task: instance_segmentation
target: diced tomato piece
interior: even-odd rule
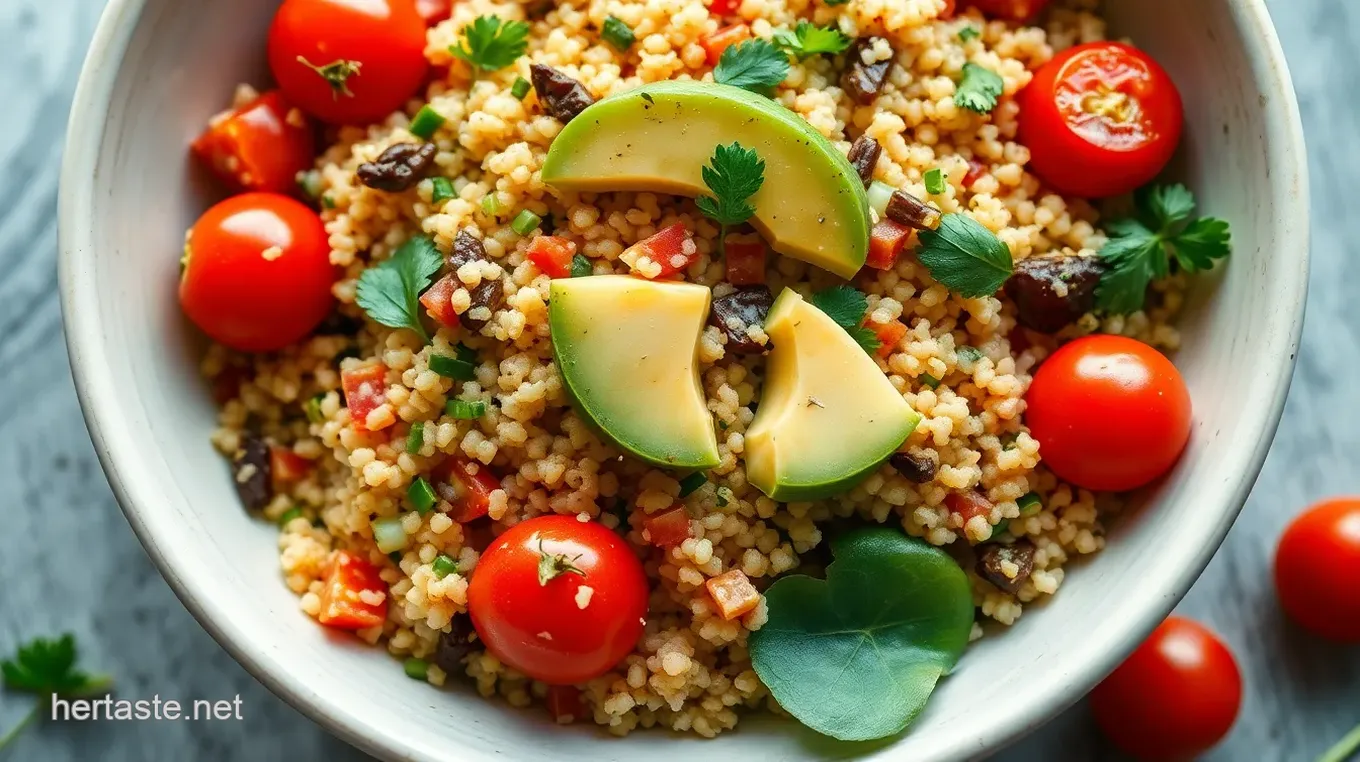
[[[756,236],[751,240],[740,240],[746,237],[733,234],[727,237],[724,242],[724,257],[726,261],[726,270],[727,280],[735,285],[755,285],[764,283],[767,253],[765,243]]]
[[[660,547],[666,547],[680,544],[691,536],[691,528],[689,516],[683,506],[677,505],[658,514],[647,516],[644,520],[644,526],[652,545]]]
[[[416,12],[431,26],[449,18],[452,11],[452,0],[415,0]]]
[[[987,165],[976,159],[968,159],[968,165],[969,169],[965,175],[962,186],[966,189],[971,189],[974,183],[982,177],[986,173],[988,169]]]
[[[527,254],[527,258],[552,278],[566,278],[571,276],[571,264],[577,248],[575,243],[563,237],[540,235],[531,241]]]
[[[460,287],[460,283],[452,273],[441,278],[428,288],[420,297],[420,302],[426,309],[427,314],[437,322],[446,327],[457,327],[460,323],[458,315],[451,302],[454,292]]]
[[[716,66],[720,60],[724,51],[729,47],[750,38],[750,28],[745,24],[736,24],[721,29],[711,34],[699,38],[699,44],[705,48],[707,55],[707,61],[710,66]],[[718,16],[729,15],[734,12],[740,0],[715,0],[709,10]],[[725,10],[719,13],[718,6],[723,6]]]
[[[651,279],[665,278],[684,270],[697,258],[698,250],[689,231],[683,223],[676,223],[637,243],[627,249],[623,255],[625,262],[629,262],[635,274]],[[644,257],[659,266],[659,272],[645,272],[650,268],[641,263]]]
[[[435,489],[440,498],[452,505],[448,517],[460,524],[470,522],[489,513],[490,494],[501,487],[499,479],[484,464],[458,459],[448,459],[439,465],[432,474],[435,478]]]
[[[548,688],[546,700],[547,708],[554,721],[558,724],[568,724],[588,718],[580,690],[572,686],[564,685],[553,685]]]
[[[875,224],[871,231],[868,256],[865,263],[869,267],[881,270],[891,270],[894,266],[912,232],[911,228],[886,218]]]
[[[388,588],[379,575],[379,570],[362,558],[348,551],[340,550],[334,556],[321,593],[318,620],[321,624],[339,629],[356,630],[379,626],[385,621],[387,608]],[[363,596],[375,600],[377,595],[382,595],[381,602],[375,603],[364,601]]]
[[[237,191],[267,191],[287,193],[295,189],[297,173],[311,167],[314,157],[314,140],[312,128],[300,110],[290,107],[278,90],[268,92],[239,108],[218,115],[192,144],[192,150],[231,189]]]
[[[945,499],[945,505],[951,512],[962,517],[962,523],[966,525],[972,518],[979,516],[989,519],[993,505],[988,499],[978,492],[972,490],[965,492],[950,492]]]
[[[314,467],[314,462],[301,457],[289,448],[273,445],[270,449],[270,463],[272,479],[276,485],[295,483],[306,477]]]
[[[385,403],[387,386],[386,379],[387,367],[380,363],[373,363],[346,371],[342,371],[341,378],[343,390],[353,426],[360,431],[366,431],[366,421],[370,413]]]
[[[872,322],[866,323],[867,327],[873,330],[880,343],[877,353],[880,358],[887,358],[895,351],[900,341],[908,332],[907,325],[897,320],[884,324]]]
[[[743,571],[734,569],[706,581],[707,590],[717,606],[722,617],[726,620],[732,620],[754,609],[760,601],[760,596]]]
[[[1026,21],[1033,18],[1049,4],[1049,0],[965,0],[965,4],[977,7],[986,15],[1013,21]]]

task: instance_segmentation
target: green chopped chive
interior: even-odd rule
[[[680,481],[680,498],[685,498],[696,491],[705,484],[708,480],[706,476],[703,472],[696,472],[687,476]]]
[[[980,36],[980,31],[976,28],[972,26],[966,26],[959,31],[957,35],[958,39],[962,42],[967,42]]]
[[[304,412],[309,422],[314,423],[321,423],[325,420],[324,415],[321,409],[321,405],[325,396],[324,394],[317,394],[307,400],[304,404]]]
[[[450,179],[445,177],[437,177],[432,179],[432,203],[437,205],[456,197],[456,192]]]
[[[425,660],[417,658],[409,658],[404,661],[403,666],[404,671],[407,676],[413,679],[420,680],[426,680],[428,673],[428,664]]]
[[[991,535],[992,539],[998,538],[1009,531],[1009,527],[1010,521],[1007,519],[1002,519],[993,527]]]
[[[336,208],[336,203],[333,198],[329,194],[325,194],[320,199],[323,207],[327,209],[332,209]]]
[[[476,350],[460,343],[454,347],[457,359],[470,364],[476,364],[478,358]]]
[[[984,356],[983,352],[978,348],[970,346],[963,346],[956,349],[956,354],[960,360],[975,362],[981,360]]]
[[[932,389],[936,388],[940,385],[941,380],[929,374],[922,374],[918,377],[922,384]]]
[[[375,542],[380,552],[387,553],[403,550],[407,543],[407,536],[402,525],[402,520],[400,516],[378,519],[372,522],[372,529]]]
[[[429,140],[440,127],[446,122],[445,118],[433,109],[430,105],[426,104],[419,111],[413,119],[408,129],[410,133],[424,140]]]
[[[407,495],[413,507],[422,515],[429,512],[437,502],[437,497],[430,483],[422,477],[417,477],[408,488]]]
[[[413,455],[418,454],[424,443],[424,422],[417,422],[412,425],[409,431],[405,447],[406,453]]]
[[[459,359],[442,355],[431,355],[428,364],[429,368],[439,375],[450,379],[466,381],[475,379],[475,367],[472,363]]]
[[[285,527],[294,519],[302,517],[303,513],[301,509],[297,507],[293,507],[289,509],[279,517],[277,524],[280,528]]]
[[[449,417],[460,420],[476,420],[486,413],[486,403],[482,401],[467,401],[454,399],[447,402],[445,412]]]
[[[432,571],[438,579],[442,579],[458,571],[458,564],[450,556],[443,554],[439,554],[432,564]]]
[[[526,209],[521,211],[514,219],[511,224],[511,227],[514,232],[522,236],[527,235],[534,230],[538,228],[543,219],[540,216]]]
[[[589,260],[583,254],[577,253],[572,260],[570,270],[570,276],[574,278],[579,277],[585,277],[593,274],[593,268]]]
[[[482,199],[481,208],[485,214],[492,217],[498,217],[501,210],[501,206],[498,195],[494,192],[486,194]]]
[[[612,16],[608,16],[603,24],[601,37],[621,52],[625,52],[632,46],[636,39],[634,32],[621,20]]]
[[[511,93],[516,99],[523,100],[527,95],[531,88],[530,82],[521,76],[518,76],[511,87]]]
[[[928,193],[935,195],[944,193],[947,187],[942,169],[936,168],[932,168],[925,173],[924,178],[925,187]]]
[[[1016,501],[1019,508],[1021,517],[1027,517],[1038,513],[1042,508],[1042,502],[1037,493],[1031,492],[1024,495]]]

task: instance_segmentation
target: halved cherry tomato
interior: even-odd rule
[[[428,66],[424,55],[427,27],[412,0],[284,0],[273,20],[268,37],[268,60],[275,79],[291,102],[321,120],[333,124],[367,124],[382,119],[405,104],[414,95],[426,76]]]
[[[1318,503],[1294,519],[1281,538],[1275,555],[1274,576],[1277,593],[1282,606],[1292,619],[1307,630],[1329,640],[1346,643],[1360,643],[1360,585],[1356,585],[1356,575],[1360,567],[1360,498],[1338,498]]]
[[[963,0],[964,4],[975,7],[990,16],[1018,22],[1028,21],[1037,15],[1049,4],[1050,0]]]
[[[682,505],[678,505],[659,513],[646,516],[643,520],[643,525],[650,543],[659,547],[666,547],[680,544],[691,536],[691,527],[689,515]]]
[[[1077,46],[1061,53],[1037,71],[1032,81],[1016,96],[1019,107],[1018,135],[1031,152],[1030,166],[1036,175],[1062,193],[1098,199],[1131,191],[1152,180],[1167,164],[1180,141],[1183,124],[1183,107],[1177,88],[1165,71],[1150,56],[1132,46],[1115,42],[1098,42]]]
[[[439,279],[427,289],[425,293],[420,296],[420,302],[426,309],[427,314],[437,322],[446,327],[457,327],[460,323],[459,317],[451,302],[453,294],[462,284],[454,274],[448,274]]]
[[[883,324],[872,322],[866,323],[866,327],[870,328],[881,343],[876,354],[882,358],[887,358],[896,350],[899,342],[908,333],[908,327],[900,321],[896,320]]]
[[[660,271],[654,274],[634,273],[653,279],[669,277],[685,269],[698,257],[698,250],[687,227],[682,223],[676,223],[633,245],[626,250],[624,254],[632,254],[649,259],[660,267]]]
[[[248,193],[226,199],[205,211],[191,229],[186,240],[184,267],[179,289],[181,308],[196,325],[216,341],[241,352],[262,352],[276,350],[304,338],[329,314],[333,301],[331,289],[338,273],[329,261],[330,248],[324,227],[317,213],[294,199],[275,193]]]
[[[748,235],[729,234],[724,241],[724,258],[726,262],[726,279],[734,285],[756,285],[764,283],[766,274],[767,246],[758,236]]]
[[[589,719],[580,690],[572,686],[560,685],[553,685],[548,687],[546,702],[547,708],[555,723],[560,724],[568,724]]]
[[[1177,368],[1161,352],[1133,339],[1110,335],[1095,335],[1081,338],[1062,347],[1041,364],[1026,395],[1025,421],[1040,446],[1041,458],[1060,478],[1087,489],[1101,491],[1125,491],[1147,484],[1171,468],[1188,442],[1191,425],[1191,398]]]
[[[276,487],[300,481],[308,475],[316,464],[302,457],[289,448],[274,445],[270,447],[270,473]]]
[[[388,591],[386,583],[381,579],[378,569],[359,556],[343,549],[335,553],[320,596],[320,609],[317,620],[323,625],[346,630],[358,630],[382,625],[386,618]],[[373,599],[382,595],[379,603],[366,602],[363,598]]]
[[[268,191],[286,194],[296,187],[296,174],[309,168],[314,158],[314,140],[312,128],[302,113],[287,104],[278,90],[265,93],[247,104],[214,117],[207,128],[192,144],[192,150],[233,191]]]
[[[474,462],[453,458],[443,462],[434,471],[436,493],[452,507],[448,515],[454,521],[461,524],[469,522],[486,515],[489,511],[491,492],[501,488],[500,481],[487,466]]]
[[[415,0],[416,11],[427,24],[431,26],[449,18],[452,12],[452,0]]]
[[[350,411],[352,426],[359,431],[366,431],[366,421],[370,413],[386,402],[387,384],[386,380],[387,368],[384,364],[375,362],[341,372],[341,381],[347,407]]]
[[[571,264],[577,248],[575,243],[563,237],[539,235],[531,242],[526,255],[541,271],[553,278],[566,278],[571,276]]]
[[[870,236],[868,256],[864,265],[879,270],[889,270],[893,269],[912,232],[911,228],[888,219],[882,219],[872,227]]]
[[[510,528],[493,542],[481,556],[467,592],[468,608],[478,635],[492,654],[514,669],[542,682],[559,685],[579,684],[608,672],[634,648],[643,631],[648,601],[648,583],[640,560],[620,537],[596,521],[580,522],[574,516],[552,515],[528,519]]]
[[[1242,695],[1242,677],[1232,653],[1212,632],[1197,623],[1174,615],[1163,622],[1133,654],[1090,693],[1090,706],[1100,728],[1121,750],[1141,760],[1189,759],[1217,744],[1230,731],[1240,706]]]
[[[951,492],[946,495],[944,502],[949,511],[961,517],[964,526],[973,518],[979,516],[989,519],[995,505],[979,492],[969,490],[962,492]]]
[[[729,26],[718,30],[713,33],[700,38],[699,43],[706,51],[708,64],[713,67],[718,64],[724,51],[733,45],[751,38],[749,25],[742,23]],[[727,15],[733,11],[718,13],[715,9],[721,2],[725,4],[726,0],[715,0],[714,6],[709,9],[717,15]]]

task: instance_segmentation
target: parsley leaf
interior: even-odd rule
[[[442,267],[442,258],[432,239],[425,236],[414,236],[402,245],[390,259],[365,270],[359,278],[356,294],[356,303],[375,321],[388,327],[409,329],[415,332],[428,344],[429,336],[420,320],[419,297],[421,292],[430,285],[431,278]]]
[[[39,717],[51,696],[75,696],[92,694],[108,689],[112,684],[112,678],[106,675],[89,675],[75,668],[78,657],[74,635],[68,633],[54,639],[38,638],[20,646],[12,659],[0,660],[0,672],[6,689],[39,695],[39,701],[21,723],[0,737],[0,749],[13,740],[24,727]]]
[[[981,33],[976,27],[970,26],[965,26],[958,32],[957,37],[960,42],[967,42],[980,37]]]
[[[1170,273],[1170,263],[1173,258],[1180,269],[1188,273],[1212,268],[1215,260],[1228,256],[1231,251],[1231,235],[1227,221],[1211,217],[1192,218],[1196,205],[1193,194],[1182,184],[1167,186],[1146,186],[1134,194],[1137,217],[1111,221],[1105,225],[1109,240],[1098,255],[1107,267],[1097,286],[1096,301],[1098,307],[1112,314],[1128,314],[1142,309],[1148,286],[1152,280],[1165,277]]]
[[[761,39],[753,39],[730,46],[724,51],[714,72],[715,82],[737,87],[769,97],[777,85],[784,81],[789,72],[788,57],[768,41]]]
[[[861,292],[849,285],[839,285],[814,294],[811,300],[812,304],[828,315],[833,321],[846,330],[853,340],[871,354],[879,348],[880,343],[875,333],[861,324],[868,309],[867,297]]]
[[[975,63],[969,62],[964,64],[962,78],[957,86],[954,101],[958,106],[982,114],[988,113],[995,108],[998,99],[1004,91],[1004,81],[998,74]]]
[[[1013,261],[1009,247],[988,229],[968,215],[960,213],[944,214],[938,229],[919,231],[921,246],[917,253],[918,260],[928,268],[933,278],[964,297],[970,298],[993,295],[1013,272]]]
[[[749,200],[763,185],[765,164],[754,149],[743,148],[737,141],[728,146],[718,145],[709,164],[702,168],[702,178],[714,195],[697,198],[696,203],[701,212],[725,227],[742,223],[756,213]]]
[[[788,54],[792,55],[800,61],[812,56],[822,54],[835,54],[845,51],[850,45],[850,38],[834,27],[819,27],[805,20],[800,20],[794,30],[782,29],[773,34],[774,45]]]
[[[530,26],[526,21],[502,21],[497,15],[479,17],[462,29],[467,44],[460,43],[449,47],[450,53],[482,71],[494,71],[510,65],[527,51]]]
[[[573,256],[570,268],[570,276],[574,278],[579,277],[585,277],[593,274],[593,268],[589,260],[582,254],[578,253]]]

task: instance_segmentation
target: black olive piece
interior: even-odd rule
[[[1029,257],[1016,264],[1014,272],[1005,285],[1005,292],[1016,305],[1019,322],[1026,327],[1042,333],[1056,333],[1094,308],[1096,287],[1105,269],[1104,265],[1097,257],[1065,256]]]
[[[269,445],[258,435],[248,433],[244,435],[240,448],[233,459],[232,475],[238,494],[246,508],[253,510],[263,509],[273,497],[272,480],[272,471]]]
[[[531,81],[540,103],[548,114],[566,124],[595,102],[594,98],[580,82],[547,65],[535,63],[531,65]]]
[[[942,217],[940,211],[912,195],[902,190],[895,190],[891,196],[885,211],[885,216],[889,219],[902,225],[919,230],[934,230],[939,227]]]
[[[411,188],[424,178],[431,168],[437,150],[433,143],[401,143],[391,146],[382,153],[375,162],[361,164],[357,171],[358,179],[368,187],[388,192],[401,192]]]
[[[751,325],[763,325],[774,300],[772,294],[765,285],[743,286],[731,293],[713,300],[708,322],[720,329],[727,337],[726,350],[745,353],[760,353],[770,348],[768,343],[763,345],[752,340],[747,331]]]
[[[1010,544],[986,543],[979,547],[976,568],[977,573],[998,589],[1008,593],[1015,594],[1032,573],[1034,556],[1036,549],[1032,541],[1026,538],[1022,538]],[[1018,570],[1014,577],[1008,576],[1002,569],[1003,562],[1010,562],[1017,566]]]
[[[862,53],[876,46],[877,37],[859,38],[847,55],[847,67],[841,79],[842,88],[858,102],[868,104],[875,99],[883,87],[892,64],[892,57],[869,64],[864,63]]]
[[[857,172],[866,187],[872,182],[874,170],[882,152],[882,147],[875,139],[862,135],[853,142],[848,154],[848,159]]]
[[[889,460],[889,464],[903,476],[910,481],[917,484],[926,484],[933,480],[937,471],[937,466],[933,460],[927,457],[912,455],[908,453],[896,453]]]

